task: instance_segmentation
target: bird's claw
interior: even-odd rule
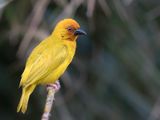
[[[56,83],[51,84],[47,84],[47,90],[53,89],[57,92],[60,88],[61,87],[59,81],[54,82]]]

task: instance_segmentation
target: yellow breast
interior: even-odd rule
[[[75,54],[76,46],[76,42],[74,41],[66,41],[63,43],[67,46],[68,50],[68,55],[65,61],[55,70],[50,73],[47,77],[42,80],[40,84],[44,84],[53,83],[57,80],[58,80],[60,76],[64,73],[68,66],[71,62]]]

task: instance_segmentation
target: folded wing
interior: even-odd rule
[[[27,61],[25,70],[24,71],[22,75],[22,80],[21,78],[20,86],[22,86],[26,87],[34,83],[38,83],[40,79],[42,79],[44,78],[57,68],[64,62],[67,57],[68,53],[67,48],[65,45],[61,45],[62,44],[58,45],[54,45],[54,49],[49,47],[49,46],[44,49],[43,49],[37,47],[31,54]]]

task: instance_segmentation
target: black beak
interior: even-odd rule
[[[81,29],[77,29],[74,33],[74,35],[87,35],[87,33]]]

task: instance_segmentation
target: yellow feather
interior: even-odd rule
[[[19,112],[21,109],[22,113],[25,113],[27,109],[28,103],[29,98],[31,94],[35,88],[36,86],[35,85],[31,85],[31,86],[27,88],[23,88],[22,95],[19,103],[17,108],[17,112]]]
[[[68,31],[67,27],[71,27],[71,26],[75,29],[79,29],[79,25],[77,22],[72,19],[66,19],[61,21],[57,24],[57,25],[53,33],[39,44],[38,46],[34,48],[28,59],[21,79],[20,86],[22,86],[22,95],[19,104],[17,108],[17,112],[22,111],[20,112],[25,113],[27,109],[28,101],[31,94],[37,85],[41,84],[45,84],[54,83],[64,72],[68,66],[70,64],[75,53],[77,35],[73,35],[75,34],[70,32],[72,31]]]

